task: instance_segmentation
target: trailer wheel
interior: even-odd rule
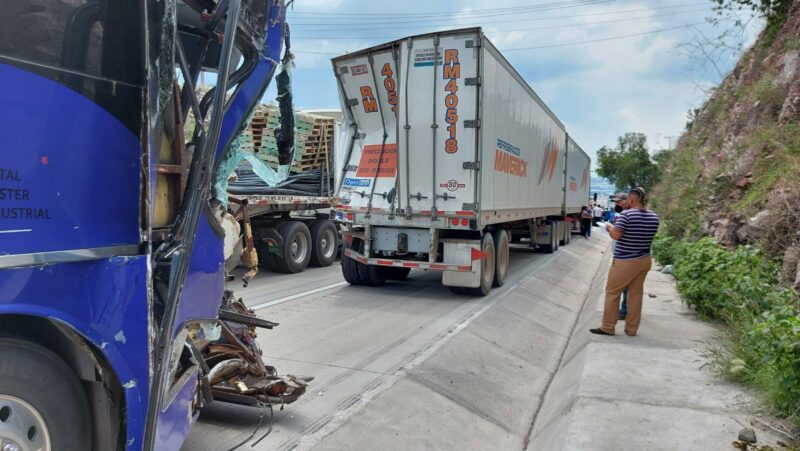
[[[562,224],[560,236],[559,242],[559,246],[564,246],[568,244],[569,243],[568,238],[567,227],[568,223],[566,222],[559,222],[559,224]]]
[[[371,265],[360,263],[358,263],[358,269],[360,278],[363,284],[372,287],[377,287],[385,284],[387,277],[387,271],[382,267],[375,265]],[[362,240],[359,244],[359,253],[364,254],[365,244]]]
[[[504,285],[508,271],[509,266],[510,254],[508,233],[505,230],[499,229],[492,232],[492,236],[496,247],[496,255],[495,272],[493,284],[493,287],[500,287]]]
[[[550,229],[550,243],[542,248],[546,253],[550,254],[554,253],[557,249],[557,245],[558,239],[556,235],[557,228],[554,221],[548,221],[548,226]]]
[[[329,220],[318,220],[313,222],[310,229],[312,246],[311,251],[310,265],[318,267],[325,267],[329,266],[335,261],[338,248],[338,231],[334,223]]]
[[[286,273],[295,273],[302,272],[308,265],[311,255],[311,235],[309,230],[305,223],[298,221],[289,221],[278,226],[278,231],[283,239],[283,244],[282,255],[275,256],[275,262],[278,271]]]
[[[387,280],[405,280],[408,276],[410,274],[411,268],[399,267],[382,267],[385,271]]]
[[[0,437],[5,449],[22,449],[87,450],[92,449],[91,415],[86,395],[80,381],[62,359],[48,349],[24,340],[2,337],[0,341]]]
[[[481,242],[481,249],[484,254],[483,258],[481,259],[480,280],[480,286],[471,290],[475,295],[482,296],[488,295],[493,285],[494,281],[496,261],[496,256],[494,240],[491,233],[485,233]]]
[[[362,283],[359,273],[358,268],[359,263],[355,260],[343,254],[341,262],[342,271],[344,279],[351,285],[361,285]],[[350,247],[345,240],[343,243],[343,250]],[[354,249],[358,249],[357,244]]]

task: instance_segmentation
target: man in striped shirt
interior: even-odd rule
[[[606,228],[610,236],[617,241],[614,251],[614,257],[607,279],[602,327],[590,330],[593,334],[614,335],[616,322],[619,318],[619,305],[621,292],[627,287],[629,294],[627,305],[628,310],[625,322],[625,333],[630,336],[636,336],[640,322],[645,278],[652,265],[650,250],[653,238],[659,226],[659,218],[655,213],[645,208],[645,196],[642,188],[633,188],[628,194],[629,209],[619,214],[614,225],[606,224]]]

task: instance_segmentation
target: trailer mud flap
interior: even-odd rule
[[[471,271],[466,272],[462,271],[443,271],[442,284],[446,286],[450,286],[476,288],[480,286],[480,280],[481,274],[480,269],[482,252],[480,252],[481,244],[480,240],[442,239],[441,241],[444,246],[444,263],[447,264],[465,266],[471,266]]]

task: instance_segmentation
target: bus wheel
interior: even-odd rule
[[[89,421],[91,415],[85,391],[77,377],[62,359],[48,349],[24,340],[0,337],[0,442],[9,449],[77,450],[92,450],[91,428]]]

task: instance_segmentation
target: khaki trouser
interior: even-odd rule
[[[652,261],[650,255],[635,259],[614,259],[609,270],[606,287],[604,311],[601,329],[610,334],[615,333],[615,325],[619,318],[620,295],[624,289],[628,287],[627,313],[625,323],[625,332],[629,335],[636,335],[641,319],[642,304],[645,278],[652,265]]]

